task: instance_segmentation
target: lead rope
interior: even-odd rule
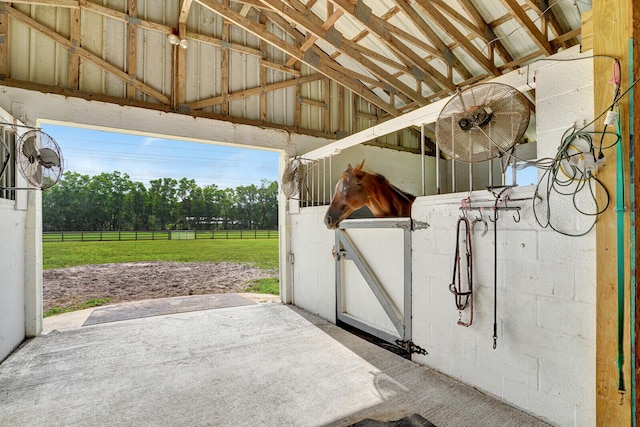
[[[459,313],[458,325],[467,327],[471,326],[473,319],[473,285],[472,262],[471,229],[467,216],[463,216],[458,219],[457,225],[455,253],[452,281],[449,287],[450,292],[454,294],[455,303]],[[464,224],[465,230],[465,243],[466,255],[468,291],[462,291],[461,273],[460,240],[460,234],[461,224]],[[468,323],[462,320],[462,313],[468,305],[470,309],[470,318]]]

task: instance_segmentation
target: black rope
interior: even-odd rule
[[[497,242],[497,234],[498,214],[497,205],[500,198],[496,198],[496,201],[494,207],[494,219],[493,223],[494,227],[494,308],[493,339],[493,349],[496,349],[498,336],[497,335]]]

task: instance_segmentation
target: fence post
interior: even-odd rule
[[[61,234],[61,241],[64,242],[64,231],[62,231]]]
[[[81,231],[81,241],[84,242],[84,233],[85,232]]]

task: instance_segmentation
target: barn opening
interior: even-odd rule
[[[168,139],[158,135],[137,135],[109,129],[94,129],[44,124],[41,130],[60,147],[64,174],[43,191],[44,293],[44,317],[70,310],[100,305],[155,298],[163,298],[234,291],[245,292],[248,288],[273,292],[278,285],[277,268],[244,267],[232,254],[228,259],[216,253],[217,262],[203,262],[197,252],[210,251],[183,245],[183,254],[170,255],[171,250],[160,245],[183,239],[205,241],[200,245],[217,243],[260,244],[267,238],[277,243],[264,249],[271,258],[277,259],[278,223],[278,167],[280,152],[264,150],[252,150],[245,147]],[[61,242],[74,245],[77,253],[83,246],[95,246],[62,263],[56,256]],[[121,257],[108,268],[98,266],[110,260],[95,257],[101,250],[116,250]],[[73,272],[63,267],[66,261],[76,265]],[[75,287],[76,291],[64,292],[67,286]]]

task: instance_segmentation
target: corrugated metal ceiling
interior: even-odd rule
[[[330,137],[350,134],[449,95],[452,91],[515,69],[580,42],[581,15],[592,8],[589,0],[561,0],[551,3],[541,0],[245,0],[102,0],[24,0],[2,5],[0,16],[0,77],[6,85],[177,112]],[[415,131],[412,138],[394,138],[392,144],[416,150]],[[170,43],[172,34],[189,46],[185,49]]]

